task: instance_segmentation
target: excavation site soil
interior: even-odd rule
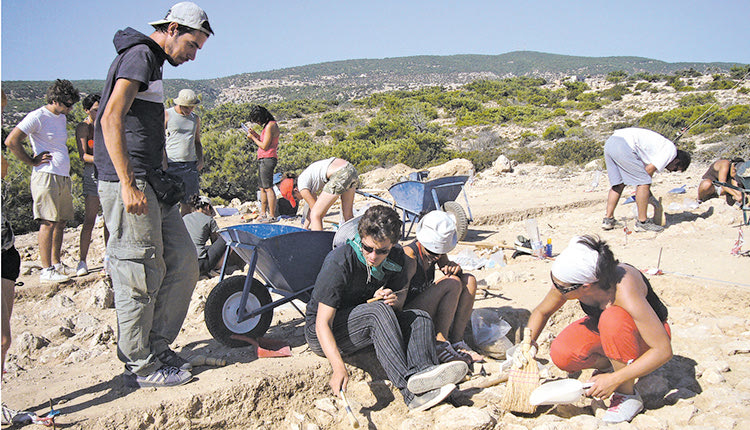
[[[493,266],[470,270],[480,282],[475,308],[490,308],[513,326],[507,337],[513,342],[530,312],[550,288],[550,261],[526,255],[512,256],[517,235],[526,235],[526,219],[535,218],[542,240],[551,239],[553,255],[560,252],[575,234],[597,234],[609,243],[618,259],[645,271],[658,272],[648,279],[669,310],[674,356],[670,362],[638,382],[647,410],[621,429],[747,428],[750,418],[750,258],[730,253],[741,231],[742,213],[718,198],[695,206],[696,186],[708,165],[695,163],[685,173],[656,174],[652,191],[664,201],[667,227],[663,233],[634,232],[633,205],[619,204],[615,214],[620,226],[607,232],[600,229],[609,185],[605,173],[595,185],[598,170],[574,169],[526,164],[515,166],[512,172],[483,171],[476,175],[466,189],[472,219],[468,233],[449,257],[468,256],[478,263],[494,254]],[[230,348],[214,340],[206,328],[204,314],[206,299],[220,278],[201,279],[195,289],[185,324],[172,348],[184,357],[204,356],[226,360],[225,366],[203,365],[195,367],[193,382],[177,387],[136,389],[122,374],[123,366],[116,356],[116,316],[100,272],[103,249],[100,226],[95,231],[89,263],[93,273],[59,286],[39,285],[36,234],[26,234],[15,239],[24,261],[11,324],[13,336],[2,387],[2,401],[11,408],[32,410],[41,415],[55,408],[58,429],[343,429],[352,427],[342,402],[329,390],[329,362],[309,351],[303,335],[304,319],[291,303],[276,308],[266,337],[290,345],[291,357],[259,358],[255,346]],[[351,375],[347,398],[361,428],[396,429],[593,429],[604,425],[595,401],[584,397],[573,405],[539,407],[533,415],[515,415],[500,409],[505,383],[482,388],[482,382],[500,374],[501,360],[487,359],[482,377],[477,363],[474,377],[461,384],[450,401],[424,412],[410,413],[369,349],[345,358]],[[583,315],[577,304],[570,302],[554,316],[541,335],[538,358],[550,378],[567,376],[549,361],[549,342],[569,323]],[[385,189],[409,170],[399,166],[363,174],[367,190]],[[73,266],[78,250],[78,228],[66,230],[63,260]],[[441,167],[445,175],[466,173],[460,159]],[[242,223],[240,214],[216,219],[221,228]],[[358,195],[354,207],[359,210],[379,202]],[[340,218],[336,206],[328,215],[328,229]],[[685,194],[668,194],[668,190],[687,184]],[[304,311],[304,302],[296,301],[292,304]],[[299,219],[281,222],[299,226]],[[585,382],[590,372],[578,377]]]

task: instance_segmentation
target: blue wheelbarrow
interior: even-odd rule
[[[361,195],[376,199],[393,207],[402,212],[402,239],[406,239],[411,232],[415,223],[419,221],[421,217],[434,210],[442,210],[453,215],[456,222],[458,239],[463,241],[468,231],[468,225],[473,219],[464,187],[469,177],[465,176],[458,176],[444,177],[428,181],[422,181],[426,176],[426,172],[415,172],[410,175],[410,180],[397,183],[389,187],[389,192],[393,198],[393,202],[376,195],[361,191],[356,191]],[[461,194],[463,194],[466,210],[455,200]],[[409,223],[408,231],[405,226]]]
[[[270,327],[274,308],[290,302],[304,317],[304,313],[291,301],[298,299],[306,303],[310,300],[312,290],[326,255],[332,248],[334,232],[310,231],[291,226],[270,224],[244,224],[221,229],[220,234],[227,244],[220,280],[207,298],[204,313],[206,325],[212,336],[221,343],[231,347],[247,346],[246,342],[234,339],[232,335],[242,335],[253,338],[261,337]],[[247,276],[233,276],[225,278],[227,255],[232,249],[249,265]],[[280,299],[273,301],[270,292],[280,295]]]

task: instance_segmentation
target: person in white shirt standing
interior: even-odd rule
[[[689,153],[676,149],[675,144],[661,135],[650,130],[639,128],[623,128],[615,131],[605,144],[604,153],[607,171],[611,187],[608,197],[605,217],[601,229],[610,230],[615,227],[614,211],[620,198],[625,185],[636,186],[635,202],[637,206],[638,214],[635,226],[635,231],[650,231],[659,232],[664,228],[647,219],[647,207],[650,202],[656,201],[650,190],[652,178],[655,172],[665,170],[672,172],[677,171],[686,171],[691,161]]]
[[[79,91],[67,80],[58,79],[47,91],[47,105],[29,113],[11,132],[5,141],[7,147],[24,163],[33,167],[30,184],[33,201],[34,218],[40,221],[39,240],[40,259],[43,267],[40,277],[41,282],[56,283],[68,281],[74,270],[62,263],[60,259],[64,228],[68,220],[74,217],[70,173],[70,160],[67,145],[66,116],[80,99]],[[28,137],[31,143],[34,156],[29,156],[22,143]]]

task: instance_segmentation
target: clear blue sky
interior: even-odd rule
[[[198,54],[197,61],[174,68],[165,64],[165,78],[203,79],[346,59],[398,57],[415,55],[498,54],[520,50],[582,56],[641,56],[669,62],[715,62],[750,63],[750,44],[747,37],[747,22],[750,17],[750,0],[637,0],[625,1],[591,0],[574,1],[502,0],[425,1],[401,0],[359,1],[329,0],[196,0],[206,10],[215,33]],[[2,80],[103,79],[115,54],[111,39],[116,30],[130,26],[147,34],[152,33],[148,22],[162,18],[175,0],[2,0]]]

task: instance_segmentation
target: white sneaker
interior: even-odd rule
[[[639,413],[644,409],[644,404],[639,394],[635,390],[633,395],[629,395],[616,392],[612,394],[610,406],[602,419],[605,423],[617,423],[626,421],[630,421]]]
[[[75,275],[76,273],[77,272],[70,267],[61,262],[54,265],[54,267],[55,271],[65,276],[70,277]]]
[[[84,276],[88,274],[88,269],[87,265],[85,261],[79,261],[76,271],[76,275],[80,277],[80,276]]]
[[[60,273],[53,267],[42,269],[40,276],[40,283],[61,283],[69,281],[70,279],[69,277]]]

